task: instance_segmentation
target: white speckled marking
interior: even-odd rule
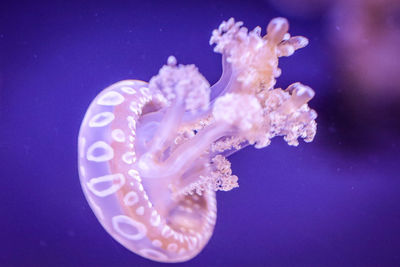
[[[128,172],[129,177],[130,176],[136,180],[140,182],[141,182],[141,177],[140,179],[139,173],[138,171],[134,169],[130,169]]]
[[[215,212],[211,212],[209,215],[210,218],[215,219],[216,217],[216,213]]]
[[[146,226],[140,222],[136,221],[129,217],[124,215],[117,215],[112,218],[112,224],[114,229],[122,236],[128,239],[133,240],[139,240],[146,236],[147,230]],[[136,232],[137,233],[132,233],[132,232]]]
[[[146,87],[142,87],[141,86],[140,91],[142,94],[142,95],[146,96],[146,97],[150,95],[150,92],[148,88]]]
[[[165,225],[162,230],[161,233],[163,237],[167,238],[173,235],[172,229],[169,226]]]
[[[80,172],[80,173],[84,178],[86,175],[86,171],[84,166],[82,165],[79,166]]]
[[[114,114],[110,112],[102,112],[95,115],[90,119],[89,123],[89,127],[103,127],[107,125],[112,122],[115,118]]]
[[[129,124],[130,129],[136,129],[136,120],[131,116],[129,116],[128,115],[127,120]]]
[[[101,141],[97,141],[89,147],[87,151],[86,156],[89,161],[100,162],[102,162],[110,160],[114,157],[114,152],[111,146],[106,143],[107,142]],[[102,150],[102,152],[97,155],[94,154],[95,150]]]
[[[126,93],[129,94],[136,94],[136,91],[130,87],[126,86],[122,86],[124,87],[121,87],[121,90]]]
[[[168,259],[167,255],[164,254],[158,251],[152,249],[146,248],[139,251],[143,256],[151,259],[162,260],[166,260]]]
[[[123,200],[125,205],[130,206],[135,205],[137,202],[138,204],[139,198],[136,192],[132,191],[130,192],[125,195]]]
[[[82,138],[79,138],[79,145],[80,153],[79,153],[81,158],[83,158],[85,155],[84,150],[85,152],[86,139],[84,137],[80,137]]]
[[[99,197],[105,197],[114,193],[120,189],[125,183],[125,177],[121,174],[110,174],[112,175],[107,175],[95,178],[90,179],[86,184],[88,189],[94,194]],[[100,187],[102,189],[97,189],[96,187]]]
[[[136,209],[136,214],[141,216],[145,214],[144,213],[145,210],[143,206],[140,206],[140,207]]]
[[[121,104],[125,99],[120,93],[113,91],[109,91],[100,96],[97,102],[97,104],[101,105],[110,106],[115,106]]]
[[[112,138],[117,142],[124,142],[126,139],[125,135],[123,131],[124,130],[118,129],[114,129],[111,134]]]
[[[152,245],[156,247],[161,247],[162,246],[162,242],[160,240],[156,239],[152,241]]]
[[[194,250],[196,247],[197,243],[197,239],[194,237],[189,237],[188,242],[188,246],[189,250]]]
[[[181,248],[178,253],[180,254],[184,254],[186,251],[186,249],[185,248]]]
[[[183,235],[184,234],[178,233],[177,236],[179,241],[182,243],[184,242]]]
[[[150,224],[155,227],[159,226],[161,222],[161,218],[159,214],[154,210],[151,215],[150,220]]]
[[[135,152],[127,152],[122,155],[122,159],[125,163],[130,164],[134,163],[136,160],[135,156]]]
[[[138,103],[134,101],[131,102],[129,107],[132,112],[134,112],[140,109],[140,108]]]
[[[128,172],[129,175],[133,177],[139,176],[139,172],[138,171],[134,169],[130,169]]]
[[[175,243],[172,243],[167,246],[167,250],[171,252],[176,252],[178,247],[179,246]]]

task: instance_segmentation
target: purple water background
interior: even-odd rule
[[[221,2],[205,0],[200,2],[146,1],[32,1],[28,2],[4,1],[0,3],[0,258],[0,266],[154,266],[162,264],[149,261],[128,251],[111,238],[100,226],[88,205],[80,188],[77,166],[77,139],[80,123],[91,100],[105,87],[119,80],[132,78],[147,80],[157,72],[170,54],[175,55],[180,63],[194,63],[211,83],[217,81],[221,71],[220,58],[208,44],[211,31],[223,20],[232,17],[243,21],[250,28],[260,25],[264,28],[272,17],[287,16],[291,22],[291,34],[308,36],[311,45],[280,61],[283,74],[277,85],[285,87],[298,80],[314,88],[316,96],[310,105],[319,112],[319,130],[313,143],[302,142],[298,148],[290,147],[280,138],[275,138],[270,146],[262,150],[248,148],[230,157],[234,173],[239,176],[240,189],[218,193],[218,217],[214,235],[202,253],[184,266],[400,266],[400,145],[398,113],[384,113],[367,108],[360,119],[342,110],[341,93],[349,88],[338,87],[338,65],[331,49],[332,37],[327,30],[327,16],[323,13],[310,18],[289,17],[265,1],[229,1]],[[349,103],[359,104],[356,98]]]

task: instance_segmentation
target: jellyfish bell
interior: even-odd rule
[[[101,92],[92,102],[83,121],[79,138],[79,147],[80,155],[79,160],[81,183],[90,205],[99,220],[108,233],[128,249],[142,256],[153,260],[165,262],[174,262],[188,260],[200,252],[211,236],[215,222],[216,214],[215,192],[209,189],[201,195],[187,195],[179,197],[174,197],[165,177],[143,176],[138,159],[147,153],[147,143],[155,136],[149,121],[140,129],[142,123],[141,119],[151,115],[151,123],[158,125],[160,121],[152,113],[163,110],[167,106],[166,100],[159,92],[149,89],[148,83],[136,80],[125,80],[112,85]]]
[[[273,136],[282,135],[290,145],[297,145],[299,137],[311,142],[316,132],[316,113],[306,104],[314,95],[312,89],[299,83],[293,84],[285,90],[273,87],[280,72],[277,66],[278,57],[291,55],[295,50],[307,44],[305,37],[290,37],[287,32],[289,23],[281,17],[271,21],[267,29],[267,34],[263,38],[259,27],[250,32],[232,19],[225,21],[213,32],[210,43],[216,45],[214,50],[222,54],[224,71],[219,82],[211,86],[194,65],[179,65],[174,57],[168,58],[167,63],[148,83],[137,80],[127,80],[116,83],[103,90],[91,103],[83,120],[79,135],[79,169],[82,188],[91,207],[100,222],[109,234],[129,250],[151,260],[162,262],[180,262],[189,260],[199,254],[211,237],[216,220],[216,190],[228,191],[238,186],[238,177],[233,174],[226,156],[248,145],[255,145],[258,149],[267,146]]]

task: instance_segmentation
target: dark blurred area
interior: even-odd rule
[[[289,18],[291,35],[305,35],[311,43],[290,57],[279,60],[282,73],[276,86],[284,88],[297,80],[313,88],[317,94],[309,105],[319,113],[317,136],[311,144],[301,142],[299,147],[290,147],[280,138],[275,138],[270,146],[262,150],[248,148],[231,156],[233,172],[239,177],[239,188],[229,192],[218,192],[218,217],[214,235],[202,253],[191,261],[180,265],[212,266],[400,266],[400,256],[400,2],[395,0],[345,0],[339,1],[315,0],[205,1],[198,2],[180,1],[1,1],[0,6],[0,185],[0,198],[0,266],[143,266],[162,265],[142,258],[126,250],[104,231],[87,204],[80,187],[77,166],[77,137],[81,121],[90,102],[102,89],[119,80],[128,79],[149,80],[166,61],[169,55],[175,55],[181,64],[195,64],[211,84],[217,81],[221,72],[220,56],[214,53],[208,43],[211,33],[222,21],[232,17],[243,21],[250,30],[259,24],[264,30],[271,18],[281,16]]]

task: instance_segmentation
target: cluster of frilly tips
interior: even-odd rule
[[[208,168],[208,172],[199,172],[198,179],[188,179],[177,193],[184,194],[196,192],[200,194],[207,188],[226,191],[238,186],[236,176],[231,175],[230,164],[221,154],[227,155],[249,144],[261,149],[270,144],[270,139],[276,136],[283,136],[289,145],[298,146],[298,138],[303,138],[307,142],[312,141],[316,132],[316,112],[308,107],[307,103],[314,95],[314,90],[299,83],[294,83],[285,89],[275,88],[276,79],[282,73],[278,66],[278,57],[293,55],[294,51],[307,45],[309,40],[300,36],[291,37],[288,31],[288,21],[283,18],[275,18],[268,24],[266,36],[262,36],[260,26],[251,31],[242,26],[242,22],[236,22],[231,18],[220,25],[212,34],[209,44],[215,44],[214,51],[223,54],[223,73],[221,78],[212,88],[194,65],[177,65],[175,57],[168,58],[168,64],[161,69],[158,75],[151,79],[149,89],[160,92],[168,109],[165,113],[181,117],[169,120],[175,122],[174,126],[169,125],[164,132],[175,135],[173,145],[168,145],[169,160],[164,160],[172,166],[180,166],[186,171],[194,161],[204,161],[204,166]],[[166,142],[161,142],[155,151],[167,151]],[[185,154],[185,158],[178,156]]]

